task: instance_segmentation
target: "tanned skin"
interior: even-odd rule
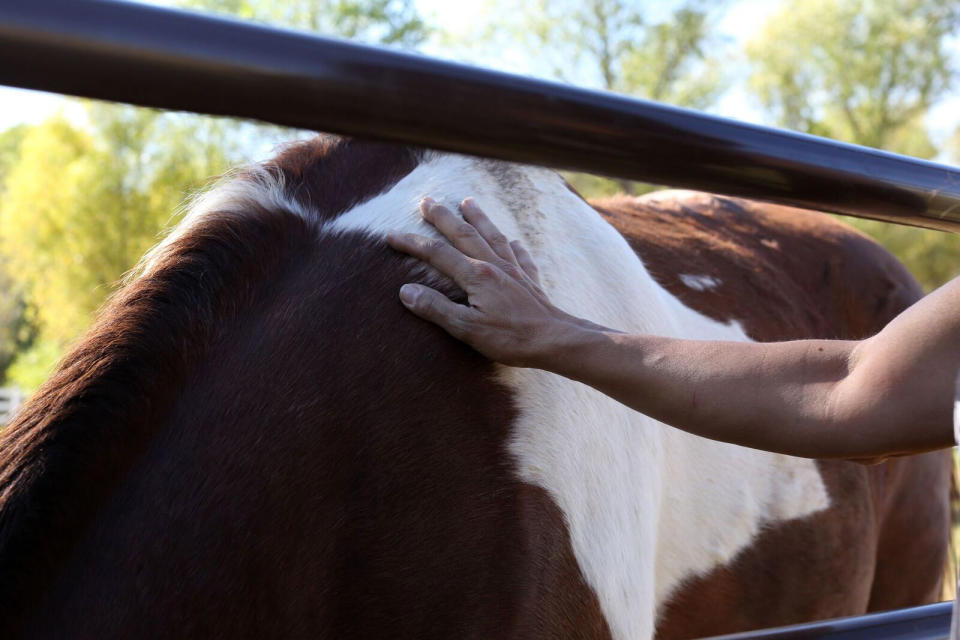
[[[632,408],[665,423],[703,437],[765,450],[810,458],[838,458],[870,462],[954,445],[953,415],[960,361],[960,277],[915,303],[873,337],[859,341],[815,340],[763,343],[688,340],[620,332],[571,315],[553,305],[540,286],[537,266],[519,242],[509,242],[471,198],[460,204],[460,215],[428,198],[421,203],[422,214],[450,243],[414,234],[389,234],[389,246],[426,262],[455,281],[467,295],[469,306],[458,304],[430,287],[410,283],[400,288],[400,300],[413,313],[436,324],[491,359],[507,365],[543,369],[589,385]]]

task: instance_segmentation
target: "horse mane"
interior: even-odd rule
[[[66,355],[55,372],[0,434],[0,634],[9,638],[28,621],[82,535],[164,424],[164,419],[191,374],[224,327],[236,321],[273,277],[295,265],[313,245],[320,223],[381,192],[415,167],[421,155],[413,149],[323,137],[289,147],[272,161],[240,172],[196,203],[181,228],[150,254],[148,265],[105,305],[91,329]]]

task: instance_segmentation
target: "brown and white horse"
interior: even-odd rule
[[[272,161],[240,172],[195,203],[186,220],[156,250],[0,438],[0,638],[681,638],[929,602],[939,587],[947,536],[948,454],[929,454],[873,466],[799,459],[699,439],[666,427],[588,388],[549,373],[498,366],[402,309],[396,293],[404,281],[424,280],[462,297],[446,280],[384,245],[385,230],[430,231],[417,215],[417,202],[427,194],[450,204],[472,194],[505,233],[524,242],[541,267],[545,290],[560,308],[622,330],[711,339],[859,338],[876,331],[921,294],[904,268],[868,239],[818,214],[695,194],[669,193],[598,204],[611,226],[549,170],[329,137],[293,146]]]

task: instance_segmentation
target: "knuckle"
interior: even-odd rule
[[[464,222],[457,224],[452,233],[455,238],[461,240],[471,240],[476,237],[477,233],[475,227]]]
[[[479,261],[474,263],[471,271],[475,280],[480,282],[492,280],[497,278],[498,272],[497,268],[486,262]]]
[[[442,325],[445,330],[456,338],[469,342],[473,336],[473,331],[471,323],[459,315],[452,315],[446,318]]]
[[[505,253],[510,250],[510,241],[503,234],[495,233],[489,238],[490,246],[494,248],[499,253]]]
[[[497,231],[492,233],[490,239],[491,244],[492,244],[499,248],[503,248],[511,246],[508,240],[502,233]]]
[[[519,267],[509,262],[505,262],[500,266],[503,273],[510,277],[515,279],[520,277],[521,273]]]
[[[419,311],[424,312],[431,312],[435,306],[434,302],[430,296],[421,293],[416,299],[413,306]]]
[[[457,335],[464,338],[474,338],[476,333],[476,329],[475,325],[466,319],[458,316],[459,317],[451,318],[449,325],[451,330]]]
[[[435,254],[440,252],[444,248],[445,244],[442,240],[436,239],[426,240],[424,249],[431,254]]]

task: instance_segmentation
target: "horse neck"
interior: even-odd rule
[[[93,328],[73,347],[53,375],[23,408],[15,421],[0,434],[0,573],[4,578],[0,583],[0,636],[8,637],[29,615],[82,534],[164,422],[165,415],[218,332],[245,308],[257,287],[301,242],[306,233],[291,233],[291,226],[304,226],[297,217],[262,212],[258,215],[211,214],[155,256],[150,273],[132,281],[107,304]]]

